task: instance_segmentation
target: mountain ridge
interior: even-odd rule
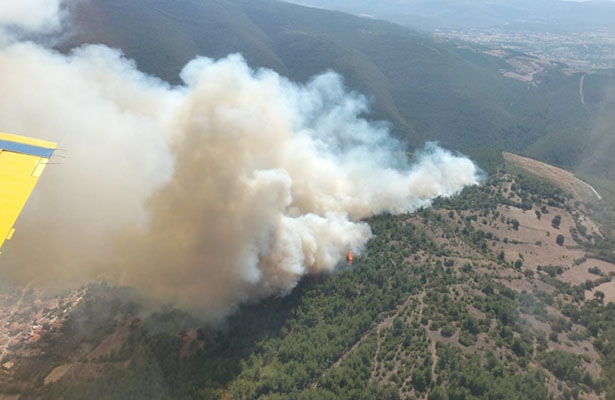
[[[479,146],[489,146],[529,155],[554,164],[585,173],[596,171],[603,177],[615,173],[603,157],[589,164],[585,160],[591,156],[590,150],[604,148],[604,144],[585,135],[604,112],[604,102],[610,98],[604,87],[615,86],[615,79],[607,75],[588,75],[585,79],[586,105],[581,104],[577,94],[580,75],[570,75],[563,66],[555,64],[533,75],[532,81],[525,82],[503,76],[505,71],[514,71],[516,53],[498,57],[488,54],[488,50],[458,42],[441,42],[421,33],[391,23],[269,0],[214,0],[203,2],[188,0],[173,2],[166,0],[93,0],[77,3],[73,9],[76,26],[72,36],[56,47],[64,52],[86,43],[102,43],[120,49],[144,71],[175,84],[180,83],[179,72],[186,62],[196,56],[219,58],[235,52],[242,53],[251,66],[270,68],[294,81],[304,82],[317,74],[330,70],[340,73],[349,88],[367,96],[371,104],[370,119],[390,121],[395,134],[414,148],[429,140],[436,140],[446,146],[461,150]]]

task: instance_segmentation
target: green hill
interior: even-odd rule
[[[304,279],[288,296],[270,298],[256,304],[244,305],[222,326],[211,327],[172,307],[148,313],[131,300],[131,291],[93,283],[79,291],[79,304],[73,307],[75,295],[56,298],[61,307],[44,312],[69,313],[61,327],[42,336],[37,342],[10,348],[11,372],[0,372],[0,395],[22,395],[26,399],[321,399],[484,399],[521,400],[613,398],[615,306],[613,241],[602,235],[595,214],[585,205],[552,184],[503,163],[502,155],[494,151],[475,154],[492,174],[484,185],[467,189],[455,198],[437,201],[432,209],[424,209],[412,215],[383,215],[367,220],[375,234],[364,254],[338,273]],[[14,313],[25,318],[48,303],[14,305]],[[24,295],[2,297],[16,302]],[[29,290],[28,298],[35,301],[37,294]]]
[[[135,59],[139,69],[174,83],[179,83],[178,73],[186,62],[199,54],[216,58],[240,51],[252,66],[271,68],[294,80],[303,81],[330,68],[344,75],[347,86],[372,98],[372,118],[391,120],[395,133],[412,145],[419,145],[426,140],[438,140],[446,146],[463,149],[479,146],[489,146],[517,152],[527,152],[541,159],[571,168],[580,164],[590,122],[604,101],[603,85],[613,84],[613,78],[597,75],[603,86],[591,86],[592,77],[588,77],[586,87],[587,108],[583,107],[578,98],[578,75],[565,75],[558,65],[541,72],[532,84],[502,76],[502,72],[512,69],[507,60],[487,55],[479,49],[456,43],[440,43],[428,36],[390,23],[269,0],[92,0],[74,4],[73,16],[77,26],[73,35],[57,47],[64,51],[84,43],[103,43],[122,49],[128,57]]]

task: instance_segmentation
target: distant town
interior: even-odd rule
[[[81,303],[89,290],[86,285],[79,288],[67,291],[62,295],[47,298],[27,288],[23,289],[14,289],[0,292],[0,372],[9,373],[14,365],[12,360],[16,355],[31,351],[37,352],[41,349],[33,346],[43,338],[48,338],[61,333],[62,326],[69,316],[71,311]]]
[[[561,33],[526,31],[514,31],[502,29],[471,29],[469,30],[439,30],[435,32],[436,36],[443,38],[461,40],[485,46],[494,49],[501,49],[521,52],[535,57],[565,64],[577,70],[589,72],[615,68],[615,31],[611,30],[592,31],[579,33]]]

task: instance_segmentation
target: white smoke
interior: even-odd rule
[[[2,0],[0,3],[0,25],[10,26],[29,31],[46,33],[56,30],[60,27],[62,19],[62,7],[63,0]]]
[[[235,55],[216,61],[200,57],[188,63],[181,75],[185,85],[174,87],[140,72],[118,52],[102,46],[87,46],[65,56],[31,43],[13,43],[0,48],[0,89],[6,100],[0,110],[0,130],[57,141],[62,151],[46,171],[16,227],[18,231],[0,259],[0,267],[14,279],[70,282],[99,276],[136,287],[153,296],[172,300],[211,319],[223,317],[238,303],[290,291],[304,275],[332,272],[349,249],[359,254],[371,235],[370,227],[360,219],[383,212],[404,213],[429,204],[434,197],[453,195],[468,185],[478,184],[478,170],[471,161],[430,144],[410,165],[399,142],[391,137],[386,125],[370,123],[360,116],[368,111],[365,98],[345,90],[340,76],[331,72],[315,77],[305,85],[295,84],[270,70],[251,70],[241,56]]]

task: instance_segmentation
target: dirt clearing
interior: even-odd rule
[[[553,182],[572,194],[580,200],[596,199],[601,200],[600,194],[590,185],[574,176],[573,173],[557,167],[535,160],[510,153],[504,152],[503,156],[506,161],[514,164],[534,174],[545,178]]]

